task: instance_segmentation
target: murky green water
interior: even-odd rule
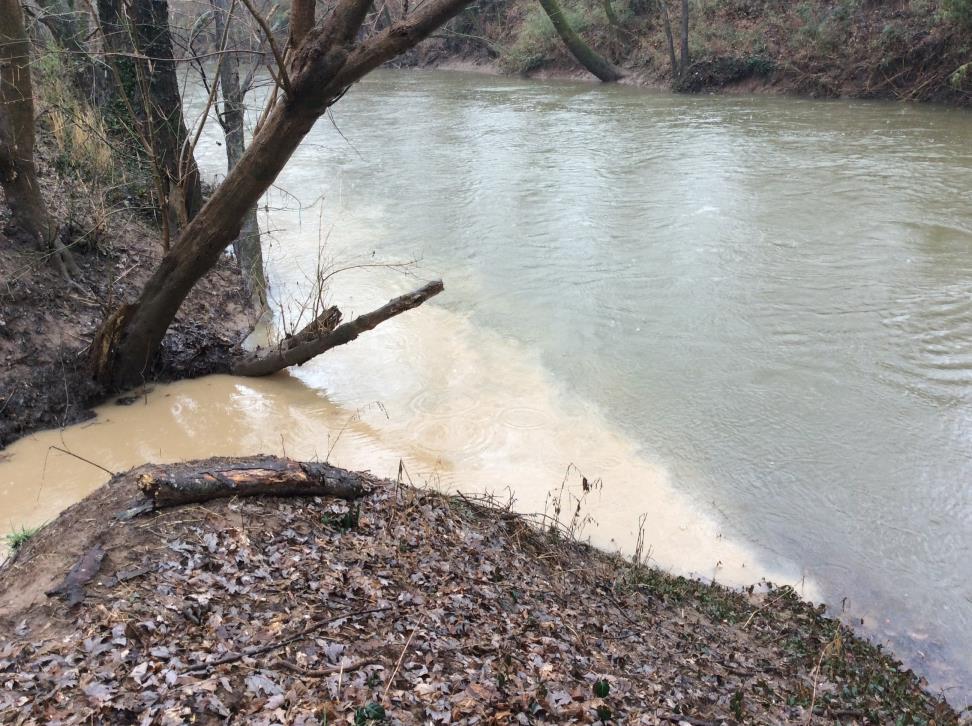
[[[764,98],[684,97],[569,83],[540,83],[454,74],[385,73],[356,87],[333,113],[346,141],[325,121],[280,183],[307,204],[323,194],[323,217],[335,249],[377,250],[380,257],[421,257],[421,270],[441,273],[450,289],[442,304],[540,353],[540,363],[554,381],[591,402],[668,470],[676,487],[709,507],[730,531],[790,561],[820,584],[826,598],[868,621],[879,637],[906,644],[930,674],[950,662],[972,683],[972,113],[918,106]],[[632,482],[607,481],[621,498]],[[443,330],[442,355],[449,355],[448,330]]]
[[[295,372],[302,386],[260,395],[257,383],[233,394],[234,406],[271,410],[290,438],[308,437],[317,408],[293,401],[326,401],[329,422],[356,415],[346,440],[384,440],[383,448],[405,452],[421,473],[473,488],[511,488],[538,508],[569,462],[604,480],[595,539],[628,544],[639,512],[648,512],[647,541],[657,538],[661,563],[719,577],[723,562],[730,582],[782,570],[814,584],[815,592],[893,648],[962,706],[972,686],[972,113],[933,107],[746,97],[679,97],[625,88],[421,72],[382,72],[355,87],[314,131],[268,197],[270,271],[276,299],[289,313],[310,287],[317,266],[418,259],[417,277],[443,276],[448,290],[431,305]],[[349,312],[360,312],[416,283],[387,270],[359,269],[337,276],[331,295]],[[678,533],[711,531],[751,553],[750,571],[740,569],[742,556]],[[226,162],[214,131],[200,147],[201,164],[213,174]]]

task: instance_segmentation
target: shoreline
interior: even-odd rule
[[[121,522],[115,516],[136,498],[138,469],[117,476],[34,535],[0,571],[0,649],[8,655],[2,670],[14,688],[0,698],[0,713],[109,719],[122,712],[154,718],[184,708],[205,722],[230,715],[271,717],[276,710],[342,719],[376,702],[398,723],[417,723],[439,711],[459,720],[475,714],[507,724],[520,712],[539,722],[589,722],[607,714],[623,723],[733,723],[767,719],[782,723],[881,723],[905,715],[942,724],[961,724],[959,715],[925,691],[914,674],[785,587],[736,591],[671,575],[573,542],[561,523],[531,522],[494,499],[444,495],[354,473],[369,492],[351,505],[329,498],[226,499],[184,506]],[[96,548],[103,554],[77,599],[44,595]],[[324,638],[343,646],[333,653],[287,636],[299,624],[321,618],[321,606],[335,617]],[[388,612],[368,617],[367,638],[356,622],[342,620],[340,613]],[[308,679],[326,685],[323,700],[294,688]],[[62,680],[59,657],[73,662],[71,680]],[[332,697],[342,671],[344,695]],[[199,689],[211,678],[227,687]],[[139,629],[149,612],[155,628]],[[223,710],[206,699],[217,695]]]
[[[506,74],[496,62],[483,62],[458,56],[441,61],[403,66],[394,70],[417,71],[436,71],[465,73],[502,78],[529,81],[567,81],[607,87],[616,85],[656,92],[689,97],[698,96],[760,96],[821,101],[863,101],[890,104],[914,104],[952,109],[961,109],[972,112],[972,102],[962,104],[933,100],[912,100],[863,96],[854,94],[825,96],[802,92],[781,82],[774,82],[753,78],[746,79],[716,87],[711,87],[689,92],[680,92],[673,89],[670,84],[659,79],[633,72],[614,83],[604,83],[583,69],[577,68],[573,69],[556,65],[542,68],[527,74]]]
[[[234,335],[246,327],[243,319],[243,315],[236,299],[238,283],[229,263],[222,265],[211,284],[199,290],[206,290],[191,300],[188,307],[183,312],[187,324],[177,326],[168,340],[167,352],[172,356],[163,365],[161,372],[156,372],[159,380],[166,380],[166,376],[189,378],[219,370],[219,356],[223,346],[235,345]],[[44,340],[38,337],[32,345],[42,344],[47,346],[44,350],[46,365],[40,377],[16,377],[21,374],[4,371],[5,378],[0,379],[0,385],[12,381],[12,388],[4,388],[0,386],[0,404],[12,414],[25,406],[34,406],[32,410],[39,412],[38,417],[31,420],[14,435],[14,439],[32,431],[48,427],[52,424],[62,426],[66,423],[82,420],[88,415],[90,405],[99,400],[100,393],[92,392],[90,398],[68,399],[62,402],[56,397],[64,384],[81,369],[76,366],[82,362],[77,347],[66,347],[62,344],[66,337],[58,338],[49,336]],[[648,603],[645,608],[653,602],[652,598],[659,600],[667,606],[671,598],[676,598],[683,609],[688,602],[690,607],[706,616],[719,616],[736,613],[730,617],[735,618],[734,625],[738,626],[740,622],[745,624],[754,614],[764,612],[764,605],[779,596],[780,602],[790,608],[791,594],[775,590],[773,596],[767,600],[757,601],[746,600],[743,604],[733,598],[738,595],[745,597],[742,592],[733,592],[730,602],[735,604],[731,606],[726,604],[712,605],[713,601],[718,601],[725,589],[711,584],[692,584],[694,581],[676,577],[656,570],[644,576],[649,583],[648,590],[642,591],[636,587],[631,596],[644,595]],[[94,290],[95,282],[95,274],[100,266],[107,263],[112,265],[115,272],[120,275],[128,268],[128,255],[146,254],[149,262],[143,261],[142,266],[127,280],[126,284],[137,285],[141,275],[151,269],[154,251],[148,247],[140,248],[132,246],[120,234],[109,253],[94,251],[82,257],[85,268],[92,271],[91,283]],[[808,643],[817,649],[820,663],[829,658],[837,649],[833,644],[835,639],[826,640],[823,635],[830,629],[831,635],[835,632],[841,632],[834,622],[826,619],[820,621],[814,620],[815,616],[805,613],[815,609],[808,603],[800,602],[798,606],[793,603],[794,610],[786,610],[786,618],[794,617],[802,623],[805,614],[809,622],[816,623],[814,631],[803,631]],[[433,66],[425,68],[417,68],[414,70],[450,70],[498,75],[498,68],[475,64],[459,63],[457,67]],[[706,717],[722,718],[732,710],[733,693],[728,699],[729,711],[724,708],[726,704],[722,702],[723,710],[707,712],[700,707],[693,711],[665,711],[669,716],[687,715],[691,718],[697,719],[702,717],[691,714],[701,714]],[[555,79],[569,80],[577,82],[586,80],[582,72],[576,72],[549,70],[535,76],[538,80]],[[24,297],[18,299],[17,304],[25,317],[29,309],[33,315],[38,299],[30,289],[28,284]],[[174,540],[168,540],[161,544],[170,549],[169,544],[199,535],[191,529],[173,530],[173,535],[178,537]],[[712,621],[711,617],[701,629],[694,631],[693,637],[698,640],[704,640],[709,633],[706,629],[722,627],[719,622]],[[74,321],[73,335],[66,336],[84,342],[84,337],[87,333],[86,323]],[[215,507],[211,511],[215,512],[214,516],[216,520],[223,521],[234,516],[237,510]],[[70,527],[65,527],[62,518],[73,509],[73,506],[60,515],[53,525],[55,529],[66,533],[64,539],[74,530]],[[726,678],[733,675],[732,669],[736,668],[735,661],[730,660],[728,669],[711,671],[708,675],[713,677]],[[216,341],[216,345],[205,353],[201,358],[196,355],[196,345],[205,340]],[[168,678],[166,667],[161,661],[152,661],[149,667],[162,678]],[[838,713],[860,713],[862,719],[869,718],[864,711],[855,711],[851,708],[844,709],[838,704],[832,704],[831,715]],[[425,500],[422,506],[430,506],[434,509],[440,505],[451,512],[456,502],[431,503]],[[505,516],[494,512],[484,515],[489,522],[505,522]],[[59,308],[42,306],[36,310],[36,314],[58,313]],[[386,658],[381,670],[386,674],[391,671],[395,665],[394,660]],[[593,555],[600,566],[609,567],[602,559],[610,559],[609,555],[601,553]],[[809,671],[805,667],[800,676],[806,681],[806,676],[814,674],[812,659],[808,663]],[[881,661],[880,668],[889,672],[898,670],[898,666]],[[41,598],[31,604],[32,608],[42,608],[49,604],[47,600]],[[330,509],[320,512],[308,504],[314,514],[322,519],[329,515]],[[114,706],[111,698],[100,703],[95,703],[90,707]],[[648,84],[630,83],[639,87],[665,90],[663,86],[652,86]],[[549,551],[538,547],[537,552],[545,556],[556,554],[556,549]],[[592,705],[586,701],[580,701],[589,713],[592,708],[595,714],[597,705]],[[86,691],[82,692],[89,701],[100,701],[100,696],[93,696]],[[17,317],[17,326],[22,322],[32,322],[26,317],[21,321],[21,314],[14,312],[10,314]],[[395,631],[389,631],[389,643],[402,634]],[[812,717],[811,713],[792,717],[797,722],[803,722],[804,715]],[[271,694],[265,692],[261,695],[257,688],[257,702]],[[56,610],[59,615],[70,621],[71,614]],[[636,635],[617,635],[625,640],[635,639]],[[408,496],[420,498],[424,495],[420,492],[411,492]],[[245,537],[246,528],[242,525],[236,532]],[[621,621],[613,621],[612,627],[626,627]],[[32,392],[33,399],[23,398],[24,404],[19,397],[25,396],[27,392]],[[847,641],[854,641],[855,647],[859,645],[858,640],[853,636],[848,636]],[[117,569],[115,577],[120,573],[129,573],[134,570]],[[761,676],[773,675],[772,670],[758,672]],[[576,550],[571,550],[570,555],[565,562],[578,555]],[[63,405],[63,411],[52,410],[52,401],[54,406]],[[141,686],[145,682],[140,675],[135,681]],[[624,569],[611,570],[620,577]],[[818,666],[818,673],[813,676],[815,692],[817,677],[820,671]],[[600,604],[610,607],[612,603],[599,600]],[[42,557],[46,552],[39,549],[35,554]],[[915,683],[907,683],[900,687],[908,689]],[[665,717],[656,713],[651,715],[665,721]],[[953,723],[947,719],[952,716],[946,713],[944,723]],[[128,663],[139,669],[143,663]],[[318,663],[326,669],[334,664]],[[800,699],[802,693],[796,690],[794,697]],[[219,536],[219,530],[214,528],[210,533]],[[52,280],[44,280],[44,284],[57,284]],[[367,575],[366,568],[355,574]],[[126,683],[125,688],[134,688],[124,680],[119,683]],[[289,523],[286,511],[281,517]],[[870,659],[873,653],[868,649],[866,657]],[[564,564],[564,570],[570,570],[570,564]],[[668,614],[674,617],[675,609],[671,609]],[[0,430],[0,434],[7,435],[7,429]],[[273,537],[287,536],[274,532]],[[56,545],[51,542],[49,554]],[[86,318],[94,321],[94,314]],[[114,637],[113,632],[103,637]],[[197,318],[204,321],[200,324],[196,323]],[[770,91],[777,95],[789,95],[785,93],[778,94],[774,91]],[[133,562],[128,564],[141,566],[141,564]],[[168,647],[156,643],[155,647]],[[808,651],[803,656],[814,655]],[[78,383],[79,390],[86,390]],[[10,628],[16,627],[11,620]],[[154,546],[160,546],[160,542],[156,541]],[[868,645],[866,647],[874,650],[874,646]],[[119,294],[117,289],[110,294]],[[188,516],[195,516],[195,513],[188,513]],[[698,625],[704,621],[700,620],[694,625]],[[700,689],[696,695],[701,698]],[[7,586],[4,581],[0,588]],[[0,435],[0,445],[4,442]],[[324,527],[329,531],[334,527]],[[835,664],[834,668],[840,668],[839,664]],[[146,235],[145,240],[149,239],[150,235]],[[741,703],[746,703],[745,696]],[[840,643],[845,640],[842,635]],[[748,670],[742,667],[737,670]],[[6,574],[2,579],[6,582]],[[499,519],[489,519],[496,516]],[[523,538],[529,538],[524,533]],[[127,579],[119,582],[129,582]],[[588,655],[590,659],[596,656]],[[586,552],[581,548],[580,553]],[[71,563],[64,563],[69,567]],[[262,706],[267,704],[256,703]],[[256,518],[261,516],[258,512]],[[458,506],[462,507],[461,501]]]

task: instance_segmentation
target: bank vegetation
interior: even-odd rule
[[[509,74],[601,78],[689,92],[712,91],[787,93],[822,98],[851,97],[970,105],[972,97],[972,4],[965,0],[626,0],[555,0],[557,10],[552,16],[548,0],[479,0],[409,58],[415,65],[470,65]],[[558,12],[573,33],[615,71],[607,78],[572,51],[553,21]]]

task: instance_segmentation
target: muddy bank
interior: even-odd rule
[[[689,92],[715,91],[786,94],[818,98],[859,98],[933,102],[964,106],[972,105],[972,68],[968,51],[972,26],[948,4],[933,0],[899,0],[887,3],[860,3],[849,0],[813,0],[801,3],[781,3],[771,0],[704,0],[692,4],[689,26],[690,63],[685,73],[673,74],[662,23],[655,4],[624,0],[612,2],[614,18],[609,20],[603,5],[566,1],[562,3],[571,23],[593,48],[624,71],[624,83]],[[459,17],[447,31],[410,54],[405,61],[413,66],[495,71],[512,75],[595,80],[568,54],[537,3],[520,0],[474,7]]]
[[[959,723],[959,717],[892,659],[781,587],[738,593],[678,578],[565,541],[548,520],[541,528],[495,503],[453,498],[360,474],[357,479],[369,492],[354,503],[326,498],[261,498],[224,500],[175,508],[125,522],[112,518],[137,496],[132,475],[120,475],[36,534],[0,572],[0,669],[6,686],[0,704],[4,720],[119,723],[219,722],[239,718],[251,723],[369,722],[412,723]],[[95,575],[74,607],[65,598],[45,595],[95,545],[103,554]]]
[[[72,249],[80,271],[71,284],[64,280],[30,248],[12,242],[0,231],[0,438],[0,448],[35,430],[68,425],[92,416],[90,408],[104,401],[108,393],[93,382],[87,372],[87,348],[106,313],[120,303],[132,301],[163,255],[158,232],[133,214],[116,214],[110,228],[99,234],[97,242],[87,243],[89,229],[66,225],[66,242]],[[160,356],[146,372],[146,380],[174,380],[227,370],[229,351],[241,341],[248,329],[238,270],[231,260],[225,257],[200,285],[196,285],[166,336]],[[69,195],[72,190],[56,190]]]

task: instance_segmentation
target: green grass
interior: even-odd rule
[[[22,526],[19,530],[14,530],[6,535],[4,540],[8,548],[15,553],[18,550],[35,536],[39,532],[43,525],[30,528]]]

